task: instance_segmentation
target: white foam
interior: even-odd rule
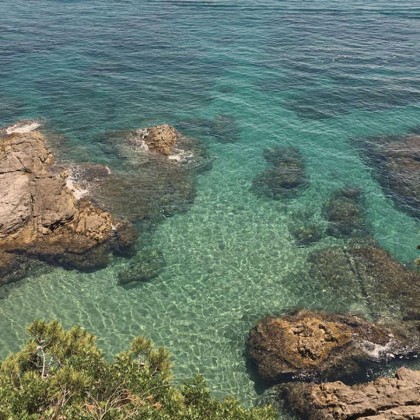
[[[82,188],[76,183],[75,179],[70,176],[66,178],[66,185],[67,187],[72,193],[77,200],[79,200],[87,195],[88,195],[89,191],[90,190]]]
[[[364,352],[374,359],[380,360],[384,356],[389,359],[393,359],[395,356],[391,351],[393,344],[393,340],[391,339],[384,345],[382,345],[364,340],[363,339],[360,346],[361,346]]]
[[[181,149],[177,149],[176,152],[178,152],[168,156],[168,160],[179,163],[181,162],[185,162],[192,158],[195,155],[191,152],[187,152]]]
[[[6,129],[6,133],[9,135],[14,134],[23,134],[28,133],[35,130],[41,126],[41,124],[37,122],[33,122],[28,124],[23,125],[19,124],[16,124]]]

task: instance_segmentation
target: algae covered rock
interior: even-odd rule
[[[412,270],[397,261],[387,252],[375,246],[354,245],[347,247],[333,247],[313,252],[309,257],[310,267],[310,276],[327,289],[339,291],[340,296],[346,296],[350,300],[355,298],[366,301],[372,315],[385,314],[400,317],[407,320],[420,320],[420,273],[416,270]]]
[[[159,250],[153,249],[143,249],[136,254],[131,261],[126,269],[118,273],[118,284],[123,286],[139,282],[145,282],[150,280],[159,275],[163,268],[165,263],[164,260],[163,255]]]
[[[101,206],[114,214],[134,222],[139,221],[158,221],[175,214],[187,211],[193,202],[196,195],[196,175],[211,168],[212,160],[207,150],[199,140],[182,135],[172,127],[166,125],[134,130],[120,131],[109,133],[103,140],[104,147],[109,148],[109,153],[118,155],[123,165],[113,171],[98,187],[95,192],[95,198]],[[168,135],[167,142],[161,139]]]
[[[320,312],[299,311],[293,314],[280,317],[268,317],[261,320],[250,332],[248,340],[248,354],[256,368],[259,378],[268,384],[280,383],[294,379],[312,379],[334,380],[363,374],[369,366],[396,358],[410,357],[417,354],[420,348],[419,332],[414,325],[402,330],[396,326],[381,324],[374,324],[356,316],[348,315],[329,314]]]
[[[298,149],[291,147],[276,147],[264,150],[264,156],[269,165],[267,169],[256,177],[253,181],[252,188],[253,192],[260,196],[265,196],[277,200],[284,198],[288,198],[295,197],[307,183],[307,178],[303,159]]]
[[[289,230],[295,241],[298,246],[308,246],[313,244],[321,240],[323,236],[323,232],[322,228],[318,225],[313,223],[296,223],[289,227]]]
[[[335,192],[325,207],[325,218],[329,221],[329,225],[327,229],[327,233],[332,236],[340,238],[353,237],[361,237],[367,234],[367,230],[364,218],[364,213],[362,205],[362,191],[358,188],[352,187],[348,187]]]
[[[374,169],[374,175],[382,187],[385,193],[390,196],[401,210],[417,218],[420,218],[420,134],[411,134],[404,136],[380,137],[382,136],[366,138],[358,142],[362,156]]]

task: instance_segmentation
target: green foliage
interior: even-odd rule
[[[66,331],[58,322],[35,321],[28,328],[29,340],[19,352],[11,355],[0,364],[0,420],[7,419],[32,420],[39,419],[138,419],[235,420],[267,420],[276,418],[273,409],[269,407],[247,409],[243,407],[234,399],[230,398],[220,401],[212,397],[202,377],[198,376],[180,387],[174,386],[168,352],[163,348],[156,348],[149,340],[138,336],[127,351],[119,354],[111,361],[107,361],[102,353],[97,347],[95,337],[78,326]]]

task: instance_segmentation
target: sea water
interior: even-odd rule
[[[398,209],[381,188],[355,145],[361,137],[405,134],[420,126],[420,5],[414,1],[258,0],[111,1],[107,0],[2,0],[0,4],[0,126],[9,125],[22,118],[41,119],[46,129],[63,137],[64,160],[119,164],[118,158],[105,153],[97,139],[109,131],[144,127],[166,122],[203,141],[214,159],[213,168],[197,177],[197,197],[188,212],[164,219],[148,240],[148,245],[162,251],[166,263],[160,275],[149,282],[127,289],[117,285],[117,275],[130,261],[116,258],[108,268],[88,274],[56,268],[0,288],[0,355],[17,350],[25,338],[24,327],[36,318],[59,319],[67,327],[78,323],[99,337],[99,346],[109,355],[122,350],[136,335],[143,335],[170,349],[178,381],[201,372],[216,395],[233,394],[249,405],[258,395],[246,367],[245,342],[249,329],[264,315],[281,313],[298,307],[357,312],[369,316],[368,306],[356,290],[352,295],[317,283],[308,273],[307,255],[312,251],[334,245],[342,245],[345,241],[327,236],[309,248],[297,247],[288,229],[304,213],[320,224],[325,224],[321,210],[336,189],[354,184],[364,190],[367,222],[377,243],[404,264],[415,260],[420,223]],[[302,152],[310,185],[295,199],[276,200],[258,197],[250,189],[253,178],[266,167],[262,150],[275,146],[295,146]],[[228,122],[224,138],[208,131],[209,124],[221,116]]]

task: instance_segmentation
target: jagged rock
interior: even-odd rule
[[[375,169],[374,174],[384,190],[386,194],[391,196],[400,209],[417,218],[420,218],[420,135],[416,134],[405,136],[383,137],[369,138],[360,142],[360,146],[363,156]]]
[[[75,193],[77,189],[74,183],[69,185],[69,172],[54,164],[53,156],[46,146],[44,136],[35,129],[39,127],[35,123],[18,124],[0,132],[0,252],[5,253],[2,258],[3,263],[8,262],[10,267],[14,267],[14,259],[10,256],[23,255],[35,257],[54,263],[65,263],[70,266],[88,269],[105,266],[107,254],[116,246],[129,247],[133,244],[118,244],[118,231],[127,229],[126,223],[114,219],[111,214],[98,208],[88,198],[82,199]]]
[[[373,324],[357,316],[330,314],[307,311],[299,311],[293,314],[280,317],[268,317],[261,320],[250,332],[248,340],[248,353],[257,370],[259,377],[268,385],[298,379],[311,379],[334,380],[363,375],[368,367],[395,358],[411,357],[419,352],[420,346],[419,329],[414,325],[401,327],[382,323]]]
[[[280,399],[284,399],[288,407],[301,417],[310,420],[316,420],[333,419],[337,420],[372,419],[382,420],[389,419],[420,419],[420,371],[415,371],[400,367],[393,378],[381,378],[371,382],[350,386],[338,381],[320,384],[302,383],[293,383],[282,385],[277,388]]]
[[[349,187],[340,190],[335,193],[329,201],[325,209],[325,215],[329,223],[327,230],[328,234],[339,238],[352,237],[361,237],[366,235],[367,231],[364,218],[364,214],[362,206],[362,193],[361,189]]]
[[[138,282],[146,282],[157,276],[162,270],[164,263],[163,255],[160,251],[152,249],[143,249],[137,253],[135,257],[131,261],[128,267],[118,274],[118,283],[121,285],[126,285]]]
[[[267,169],[253,180],[252,189],[257,195],[269,197],[276,200],[283,198],[295,197],[299,191],[307,184],[306,172],[302,156],[298,150],[292,147],[276,147],[264,150],[264,156],[269,165]]]
[[[389,253],[375,246],[362,246],[355,245],[344,248],[333,247],[311,253],[309,260],[311,264],[310,276],[325,287],[340,291],[340,296],[347,297],[349,301],[355,298],[366,301],[372,315],[383,314],[392,311],[388,315],[400,315],[404,319],[420,320],[420,272],[409,269],[394,259]]]

